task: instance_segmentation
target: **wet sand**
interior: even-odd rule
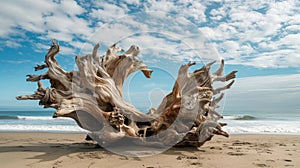
[[[90,141],[85,141],[85,134],[69,134],[47,133],[0,133],[0,158],[1,168],[24,167],[45,167],[56,168],[60,167],[67,168],[81,168],[85,167],[96,168],[103,167],[108,168],[112,167],[125,168],[166,168],[181,167],[226,168],[246,168],[261,167],[288,168],[293,167],[295,168],[300,167],[300,135],[232,135],[228,138],[218,136],[214,136],[212,140],[208,142],[198,149],[190,148],[172,148],[160,154],[139,158],[132,158],[115,154],[97,146],[96,144]]]

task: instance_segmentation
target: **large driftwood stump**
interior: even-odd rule
[[[54,39],[53,44],[46,55],[44,65],[38,65],[34,68],[37,71],[45,68],[49,68],[47,72],[41,75],[28,75],[27,81],[38,82],[38,88],[33,95],[17,96],[17,100],[40,100],[39,104],[47,108],[51,107],[57,109],[52,117],[69,117],[75,120],[79,126],[91,132],[88,134],[101,145],[111,144],[125,140],[133,144],[149,146],[153,145],[158,146],[194,146],[199,147],[209,140],[216,134],[228,137],[229,135],[220,128],[226,124],[216,122],[223,116],[216,111],[218,102],[222,99],[224,95],[221,91],[230,88],[234,81],[236,70],[223,77],[224,64],[224,60],[221,61],[220,67],[215,73],[210,73],[210,67],[214,61],[191,73],[189,71],[189,67],[196,64],[192,62],[181,66],[178,72],[178,76],[172,91],[164,98],[157,109],[152,109],[146,114],[141,112],[132,105],[125,102],[122,97],[122,89],[125,79],[132,73],[136,71],[141,70],[147,78],[151,77],[152,70],[148,69],[147,65],[138,59],[139,48],[133,45],[125,53],[118,55],[122,50],[115,44],[108,49],[104,57],[100,57],[97,53],[100,44],[95,45],[92,54],[75,58],[78,70],[67,72],[61,68],[55,57],[59,51],[59,46]],[[217,88],[213,88],[212,83],[216,81],[226,82],[232,80],[230,83],[223,87]],[[51,84],[51,88],[44,88],[40,80],[48,79]]]

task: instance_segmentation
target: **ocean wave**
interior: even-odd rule
[[[233,116],[224,116],[224,119],[227,120],[256,120],[259,118],[249,115],[235,115]]]
[[[88,132],[76,125],[25,125],[19,124],[15,125],[11,125],[5,124],[7,125],[1,125],[0,130],[0,132],[66,132],[77,133],[81,133]]]
[[[53,118],[50,116],[0,116],[0,120],[73,120],[70,118]]]
[[[230,134],[281,134],[290,134],[299,135],[300,133],[300,121],[296,121],[291,123],[290,121],[282,121],[262,120],[243,121],[231,120],[226,120],[228,125],[222,129]]]

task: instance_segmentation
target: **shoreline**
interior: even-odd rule
[[[278,135],[246,134],[232,135],[228,138],[218,136],[214,136],[211,141],[206,142],[203,146],[198,149],[192,148],[172,148],[162,153],[156,155],[138,158],[132,158],[115,154],[104,149],[96,146],[96,144],[90,141],[84,141],[86,134],[82,133],[63,133],[9,132],[4,133],[0,132],[0,157],[1,167],[5,168],[16,167],[65,167],[69,168],[84,167],[122,167],[127,168],[138,167],[143,168],[174,167],[194,167],[227,168],[237,167],[241,168],[264,167],[299,167],[300,165],[300,135]]]
[[[47,134],[82,134],[86,135],[88,132],[89,131],[84,132],[70,131],[0,131],[0,134],[4,134],[17,133],[19,134],[24,133],[29,133],[36,134],[40,133]],[[258,133],[228,133],[230,137],[231,136],[245,136],[249,135],[256,136],[275,136],[299,136],[300,138],[300,133],[282,133],[264,132],[260,132]],[[217,136],[219,135],[215,135],[215,137]]]

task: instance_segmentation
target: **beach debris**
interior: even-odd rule
[[[193,72],[189,72],[189,68],[195,65],[195,62],[189,62],[183,65],[179,68],[178,75],[172,91],[164,97],[157,109],[152,108],[148,113],[143,113],[130,104],[124,101],[122,90],[123,84],[126,78],[134,72],[141,71],[147,79],[151,77],[152,70],[137,57],[140,51],[138,46],[133,45],[125,52],[121,48],[114,44],[108,49],[105,56],[98,55],[97,51],[100,46],[99,44],[95,45],[92,53],[85,56],[76,56],[75,60],[78,70],[67,72],[61,67],[55,57],[60,52],[60,47],[54,39],[53,43],[45,57],[45,64],[36,66],[34,71],[38,71],[47,68],[47,72],[41,75],[28,75],[27,81],[37,82],[38,88],[32,95],[18,96],[17,100],[39,100],[39,104],[47,108],[53,108],[57,110],[52,117],[68,117],[74,119],[80,127],[88,131],[89,137],[96,141],[101,146],[128,143],[135,145],[146,146],[174,146],[183,147],[190,146],[199,147],[209,140],[215,135],[230,136],[221,128],[227,124],[217,122],[223,116],[215,110],[220,106],[217,105],[224,96],[223,90],[229,89],[234,82],[235,75],[237,71],[232,71],[227,75],[223,76],[224,66],[224,60],[221,61],[219,69],[215,73],[210,73],[210,67],[217,61],[214,61]],[[212,84],[216,81],[223,82],[231,81],[223,87],[214,88]],[[41,80],[49,80],[51,85],[50,88],[44,88],[42,84]]]

